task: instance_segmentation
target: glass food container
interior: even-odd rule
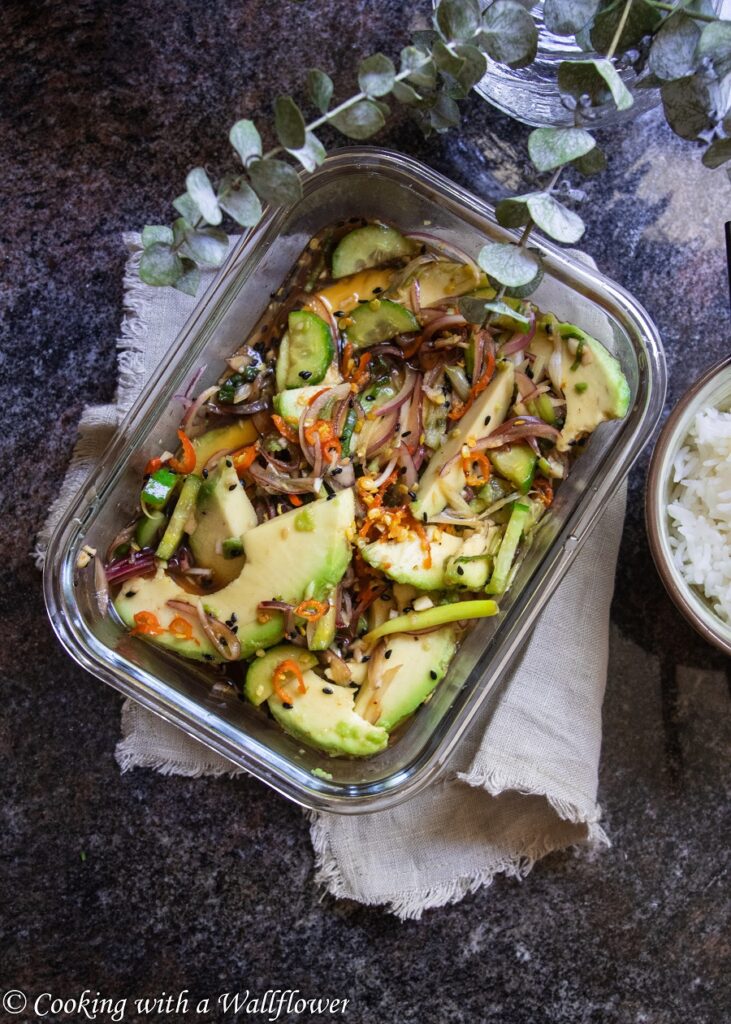
[[[563,307],[585,309],[589,322],[601,312],[606,328],[601,339],[619,358],[631,388],[632,404],[624,421],[604,424],[591,438],[540,527],[496,618],[478,621],[468,632],[446,677],[426,704],[394,735],[388,749],[367,759],[334,758],[302,746],[260,711],[245,703],[218,699],[211,692],[211,671],[129,635],[113,614],[101,617],[94,596],[93,570],[77,571],[77,555],[84,544],[103,550],[136,507],[140,477],[148,457],[173,446],[182,408],[174,397],[203,363],[207,367],[197,385],[200,390],[216,381],[229,354],[246,338],[311,237],[328,224],[355,216],[388,221],[402,231],[424,230],[474,255],[486,241],[515,237],[496,223],[492,207],[425,166],[400,154],[364,147],[338,151],[303,182],[303,197],[295,206],[269,211],[257,227],[235,245],[227,262],[204,295],[55,532],[48,550],[44,579],[47,608],[55,632],[70,655],[83,667],[304,807],[343,813],[362,813],[394,805],[434,780],[485,700],[494,697],[535,621],[608,501],[651,436],[665,400],[665,364],[658,332],[644,310],[627,292],[548,242],[536,242],[543,252],[547,274],[533,299],[551,294],[551,310],[561,317]]]

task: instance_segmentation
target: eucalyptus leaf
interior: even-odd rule
[[[332,80],[329,75],[316,67],[307,71],[307,86],[308,94],[314,106],[323,114],[327,112],[333,95],[334,87]]]
[[[380,97],[388,94],[393,87],[395,75],[395,68],[391,60],[382,53],[377,53],[362,60],[358,67],[358,82],[361,90],[371,97]]]
[[[697,140],[700,134],[713,126],[713,120],[709,112],[713,103],[709,88],[700,76],[694,75],[666,83],[661,87],[661,94],[666,120],[674,132],[681,137],[688,140]]]
[[[574,61],[563,61],[559,66],[557,79],[560,91],[576,98],[588,93],[595,105],[599,105],[611,96],[618,110],[625,110],[633,105],[633,98],[611,61],[601,58],[588,60]]]
[[[236,122],[230,129],[229,136],[230,141],[245,167],[251,159],[262,156],[262,143],[260,135],[252,120],[243,119]]]
[[[174,285],[183,272],[183,264],[179,255],[175,253],[169,244],[162,242],[155,242],[143,251],[140,262],[139,274],[142,281],[148,285],[157,286]]]
[[[504,227],[513,229],[525,226],[530,221],[530,214],[524,197],[516,197],[502,200],[498,203],[495,209],[496,217],[500,225]]]
[[[502,287],[506,297],[524,298],[532,294],[540,284],[544,275],[544,270],[537,253],[536,254],[539,261],[538,271],[535,277],[525,285],[509,287],[503,285],[494,278],[488,277],[490,284],[498,290]]]
[[[196,203],[192,199],[187,192],[177,197],[173,202],[173,206],[189,224],[193,224],[200,218],[200,213]]]
[[[605,170],[607,166],[607,160],[605,154],[597,147],[596,147],[583,156],[573,161],[572,164],[578,172],[586,177],[592,176]]]
[[[495,278],[500,284],[515,287],[526,285],[535,279],[540,265],[536,256],[527,250],[512,243],[490,243],[481,249],[477,261],[482,270],[491,277]]]
[[[631,0],[630,8],[615,51],[620,53],[638,45],[644,37],[654,32],[662,20],[663,13],[644,0]],[[624,0],[603,0],[592,24],[590,36],[592,45],[597,52],[602,54],[607,53],[615,38],[615,34],[624,15],[625,5]]]
[[[591,22],[599,6],[599,0],[545,0],[543,8],[544,23],[549,32],[559,35],[571,36],[579,32]]]
[[[506,303],[498,299],[492,300],[466,297],[459,300],[458,306],[462,315],[470,322],[474,324],[482,324],[491,313],[510,318],[520,327],[529,327],[530,319],[514,309]]]
[[[249,184],[240,176],[228,175],[223,180],[219,188],[218,197],[219,204],[226,213],[242,226],[246,227],[255,225],[260,220],[262,213],[262,207],[259,199]]]
[[[525,8],[515,0],[495,0],[483,14],[483,26],[480,38],[483,48],[493,60],[515,68],[524,66],[533,60],[537,51],[538,34],[534,20]]]
[[[186,232],[192,229],[192,225],[188,220],[183,217],[179,217],[174,221],[172,225],[174,245],[179,248],[183,243],[185,239]]]
[[[417,104],[421,101],[421,97],[417,91],[406,81],[397,81],[394,85],[392,93],[397,102],[407,106],[412,106]]]
[[[169,226],[159,225],[146,225],[141,234],[142,247],[147,248],[151,245],[158,242],[169,244],[174,242],[173,230]]]
[[[317,137],[313,133],[308,131],[305,137],[305,144],[302,148],[288,150],[289,153],[297,159],[308,173],[312,172],[323,162],[327,155],[324,147]]]
[[[377,132],[384,126],[385,122],[383,115],[379,107],[370,100],[362,100],[347,108],[333,118],[331,122],[341,133],[352,139],[360,140],[368,138]]]
[[[719,78],[723,78],[731,72],[731,21],[714,21],[706,24],[703,29],[697,47],[697,56],[701,59],[706,58],[710,60]]]
[[[275,130],[279,141],[283,148],[295,150],[302,148],[305,144],[305,122],[302,114],[294,100],[290,96],[278,95],[274,102]]]
[[[537,170],[544,172],[549,171],[582,157],[593,149],[596,143],[592,135],[584,129],[576,127],[567,128],[538,128],[531,132],[528,141],[528,148],[530,157]]]
[[[459,73],[455,76],[459,84],[465,91],[465,96],[477,84],[481,81],[487,70],[487,61],[483,53],[476,47],[470,44],[455,46],[456,52],[464,63]]]
[[[694,72],[696,63],[695,56],[696,47],[701,36],[701,31],[696,22],[684,14],[676,14],[666,19],[653,39],[648,60],[650,69],[658,79],[672,80],[684,77]]]
[[[212,267],[217,267],[221,265],[226,257],[228,250],[228,237],[225,231],[214,227],[205,227],[197,229],[190,229],[185,233],[184,254],[199,264]]]
[[[185,257],[182,259],[183,271],[180,277],[175,281],[174,285],[175,289],[191,296],[195,296],[201,281],[201,272],[194,261]]]
[[[408,71],[408,81],[418,88],[431,89],[436,85],[436,67],[429,54],[414,46],[408,46],[401,51],[401,71]]]
[[[455,76],[459,74],[464,65],[463,59],[456,55],[439,39],[434,45],[432,55],[437,68],[442,71]]]
[[[556,240],[565,244],[572,244],[578,241],[585,231],[585,226],[581,218],[562,204],[547,192],[539,192],[525,197],[527,206],[531,216],[538,228]]]
[[[441,0],[437,8],[436,17],[436,23],[439,30],[445,39],[455,42],[465,42],[471,39],[480,28],[480,7],[476,0]]]
[[[436,132],[441,133],[445,132],[452,128],[459,126],[461,118],[459,108],[456,102],[451,97],[444,93],[440,93],[436,98],[432,106],[429,111],[429,122],[431,126]]]
[[[203,168],[199,167],[190,171],[186,178],[186,185],[188,194],[196,205],[205,221],[214,226],[220,224],[222,216],[214,191],[207,174]]]
[[[274,206],[281,206],[293,203],[300,199],[302,194],[301,184],[298,174],[291,165],[283,161],[269,158],[254,161],[249,167],[249,173],[254,190],[260,198]]]
[[[703,154],[702,161],[705,166],[712,169],[718,168],[727,161],[731,159],[731,138],[718,138],[713,141]]]

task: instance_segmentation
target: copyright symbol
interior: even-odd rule
[[[23,1012],[27,1004],[27,999],[24,993],[19,990],[9,990],[4,995],[2,1001],[3,1008],[10,1014],[17,1015]]]

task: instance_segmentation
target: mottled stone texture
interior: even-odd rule
[[[274,4],[256,0],[114,0],[5,0],[0,17],[2,161],[2,403],[8,424],[3,436],[3,712],[0,733],[3,799],[0,985],[72,996],[86,986],[117,997],[189,990],[200,997],[238,988],[300,987],[308,994],[347,995],[352,1024],[478,1022],[674,1022],[721,1022],[728,1011],[728,890],[723,835],[728,782],[728,664],[693,634],[672,608],[653,569],[643,527],[644,456],[634,472],[615,603],[600,796],[614,848],[598,857],[551,855],[522,884],[504,880],[454,906],[405,925],[376,911],[322,897],[314,888],[307,824],[301,812],[252,780],[186,780],[137,771],[121,778],[113,759],[121,698],[65,658],[45,621],[39,578],[27,556],[44,511],[62,480],[83,404],[109,400],[115,387],[115,338],[121,311],[122,231],[165,218],[190,166],[203,163],[216,171],[227,158],[226,128],[237,116],[264,116],[276,92],[299,89],[305,68],[317,62],[331,72],[340,91],[352,88],[357,55],[379,49],[395,56],[407,38],[410,19],[427,13],[427,2],[405,6],[395,0],[307,0]],[[658,322],[669,354],[671,400],[729,346],[722,226],[731,195],[725,175],[702,170],[692,146],[679,142],[652,112],[605,137],[611,169],[588,184],[586,249],[605,271],[637,294]],[[534,176],[526,160],[526,132],[474,98],[465,104],[465,131],[425,141],[403,120],[377,141],[410,152],[490,200]]]

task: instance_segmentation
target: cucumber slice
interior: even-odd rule
[[[332,272],[335,279],[353,274],[364,269],[373,267],[400,257],[414,255],[418,247],[392,228],[381,225],[369,225],[354,230],[343,237],[334,251],[332,259]]]
[[[202,482],[201,478],[190,474],[185,480],[172,515],[156,551],[156,557],[167,561],[173,554],[181,542],[187,522],[195,508],[198,495]]]
[[[252,704],[259,705],[269,698],[273,693],[272,677],[277,666],[286,660],[291,660],[298,664],[303,672],[313,668],[317,663],[317,657],[305,648],[284,644],[271,648],[264,656],[254,658],[248,668],[244,687],[245,695]]]
[[[346,329],[347,339],[358,349],[366,348],[393,338],[397,334],[419,331],[419,325],[412,312],[403,306],[389,300],[373,300],[357,307],[350,315],[351,322]]]
[[[310,384],[317,384],[323,380],[334,356],[334,347],[330,326],[314,313],[307,310],[290,312],[288,319],[288,330],[282,339],[277,360],[276,375],[277,386],[279,390],[298,388]]]
[[[528,411],[533,415],[537,416],[550,425],[556,425],[556,417],[553,405],[549,397],[545,394],[540,394],[538,398],[527,403]]]
[[[166,525],[168,517],[161,511],[157,511],[148,516],[145,516],[138,521],[135,531],[135,538],[136,542],[141,548],[150,547],[154,544],[161,529]]]
[[[521,538],[528,522],[531,510],[528,505],[516,501],[513,506],[512,512],[496,557],[494,570],[486,589],[487,594],[500,594],[504,592],[507,586],[509,576]]]
[[[488,452],[488,456],[495,470],[502,476],[513,483],[522,494],[527,493],[532,483],[538,457],[527,444],[516,444]]]

